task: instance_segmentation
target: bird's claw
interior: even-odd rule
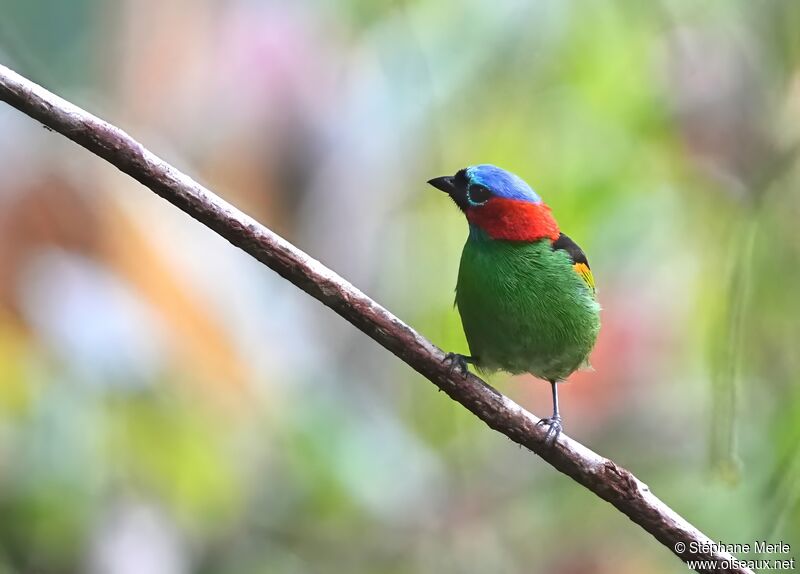
[[[466,376],[468,372],[468,366],[469,360],[467,356],[451,352],[446,354],[444,361],[445,365],[449,363],[449,372],[451,373],[456,369],[462,376]]]
[[[563,429],[561,418],[560,416],[553,416],[553,417],[542,419],[537,423],[537,426],[544,425],[549,426],[545,437],[545,446],[551,447],[555,444]]]

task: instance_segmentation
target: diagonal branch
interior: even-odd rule
[[[546,428],[536,424],[540,420],[473,374],[462,375],[448,368],[441,350],[344,279],[308,255],[217,196],[146,149],[122,130],[90,114],[10,70],[0,64],[0,99],[109,162],[261,262],[334,311],[393,353],[492,428],[537,454],[548,463],[621,511],[684,561],[705,560],[705,565],[689,565],[699,572],[752,573],[749,569],[737,564],[734,557],[717,549],[712,541],[650,492],[649,488],[631,473],[563,434],[552,448],[545,445]]]

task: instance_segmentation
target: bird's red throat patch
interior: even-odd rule
[[[555,241],[559,237],[560,231],[549,207],[543,203],[532,203],[527,201],[494,197],[490,199],[483,205],[469,208],[466,212],[466,216],[470,224],[474,225],[486,232],[492,239],[530,242],[545,238]]]

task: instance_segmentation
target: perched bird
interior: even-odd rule
[[[464,168],[454,175],[431,179],[428,183],[449,195],[466,217],[470,231],[461,258],[456,290],[456,300],[471,355],[448,354],[447,359],[465,373],[469,362],[482,371],[504,370],[513,374],[530,373],[551,383],[553,400],[553,415],[540,423],[548,425],[547,440],[552,445],[562,430],[558,404],[557,385],[577,369],[588,365],[588,357],[595,343],[600,327],[594,280],[586,256],[577,244],[560,231],[550,209],[527,183],[517,176],[493,165],[485,164]]]

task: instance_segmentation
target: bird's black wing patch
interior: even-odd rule
[[[574,264],[584,264],[589,267],[588,261],[585,254],[582,250],[573,240],[561,232],[559,236],[552,244],[553,250],[561,249],[567,252],[570,256]]]
[[[590,290],[593,296],[595,295],[595,285],[593,276],[587,259],[585,254],[579,246],[569,237],[562,233],[551,245],[554,250],[560,249],[566,251],[569,255],[573,263],[573,268],[585,283]]]

